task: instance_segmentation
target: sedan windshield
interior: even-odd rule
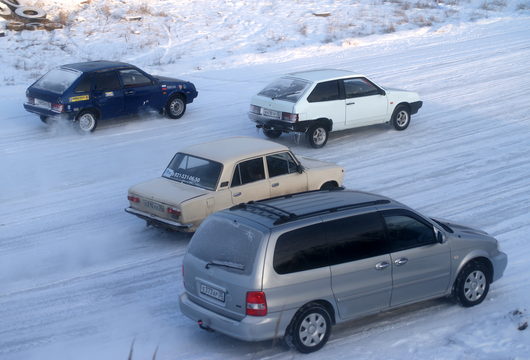
[[[300,79],[284,77],[276,80],[264,88],[258,95],[264,96],[273,99],[283,100],[291,102],[297,102],[298,100],[309,86],[311,84],[307,81]]]
[[[177,153],[162,175],[164,177],[179,182],[198,187],[204,188],[210,190],[215,190],[222,168],[222,164],[209,160],[182,153]]]
[[[76,71],[67,69],[58,68],[52,70],[39,79],[33,86],[41,89],[50,91],[56,93],[61,94],[72,85],[75,80],[81,75],[81,72]]]

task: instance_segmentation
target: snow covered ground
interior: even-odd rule
[[[160,6],[174,14],[191,14],[204,6],[204,22],[182,37],[186,54],[167,62],[168,57],[138,50],[147,35],[131,41],[130,53],[125,40],[109,39],[113,46],[104,46],[103,20],[96,16],[93,27],[100,30],[75,45],[69,41],[63,50],[50,45],[44,57],[37,55],[44,45],[35,45],[33,37],[57,37],[57,43],[82,37],[73,33],[29,33],[0,39],[2,66],[0,70],[0,125],[0,359],[127,359],[131,343],[135,340],[133,359],[150,359],[158,347],[157,359],[302,358],[359,359],[530,359],[530,331],[517,328],[530,319],[530,273],[527,268],[530,251],[530,76],[530,17],[510,2],[503,16],[468,23],[449,18],[435,27],[407,27],[390,33],[360,37],[321,42],[316,35],[308,37],[307,43],[278,45],[260,53],[265,37],[251,45],[248,38],[234,39],[243,26],[225,13],[224,22],[193,39],[190,34],[207,26],[208,14],[220,10],[201,2],[183,1],[182,13],[163,0]],[[346,169],[345,186],[389,195],[430,215],[446,218],[485,230],[497,237],[510,260],[504,277],[493,284],[485,303],[467,310],[446,299],[430,301],[333,327],[330,342],[316,354],[302,355],[273,342],[244,343],[219,334],[204,332],[178,311],[178,296],[182,291],[181,260],[190,236],[145,227],[142,221],[125,213],[127,188],[134,183],[160,175],[174,153],[184,145],[235,135],[262,137],[246,117],[250,97],[278,74],[309,68],[339,68],[362,72],[384,85],[419,91],[425,104],[404,133],[382,125],[332,134],[326,147],[315,151],[285,135],[277,141],[292,147],[296,153],[339,163]],[[156,115],[103,124],[91,135],[81,136],[66,125],[48,127],[22,109],[25,88],[36,73],[54,65],[95,56],[99,48],[134,63],[154,73],[179,76],[195,83],[200,94],[181,120],[169,120]],[[272,14],[283,8],[280,1],[259,2],[254,8],[244,1],[225,1],[225,10],[235,6],[246,20],[269,3],[271,13],[259,13],[274,23]],[[315,2],[296,1],[287,8],[297,20],[298,10],[341,12],[337,2],[327,1],[314,10]],[[286,38],[296,37],[300,31],[285,27]],[[174,44],[167,48],[169,59],[180,48]],[[147,49],[160,52],[165,45],[148,44]],[[130,22],[114,28],[124,32]],[[203,42],[205,36],[215,37],[215,41]],[[69,47],[71,56],[62,56]]]

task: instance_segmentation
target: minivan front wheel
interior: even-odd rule
[[[457,301],[464,307],[471,307],[480,304],[485,298],[489,290],[489,283],[490,283],[488,275],[489,271],[487,267],[483,262],[473,261],[465,265],[459,274],[456,280],[454,290],[454,295]]]
[[[327,310],[322,306],[315,304],[309,304],[309,305],[299,310],[291,322],[286,338],[287,343],[295,348],[302,353],[310,353],[321,349],[327,342],[331,332],[331,318]]]

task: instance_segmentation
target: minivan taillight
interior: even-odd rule
[[[267,305],[265,293],[261,291],[253,291],[247,292],[246,299],[246,315],[253,316],[267,316]]]
[[[282,112],[282,119],[283,121],[294,122],[298,122],[299,118],[299,114],[295,114],[284,112]]]

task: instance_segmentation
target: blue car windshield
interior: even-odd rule
[[[73,84],[82,73],[77,71],[66,69],[61,68],[57,68],[52,70],[39,79],[33,86],[37,88],[49,91],[56,93],[61,94]]]
[[[222,164],[217,162],[182,153],[177,153],[162,175],[165,178],[190,185],[203,188],[210,190],[215,190],[222,168]]]

